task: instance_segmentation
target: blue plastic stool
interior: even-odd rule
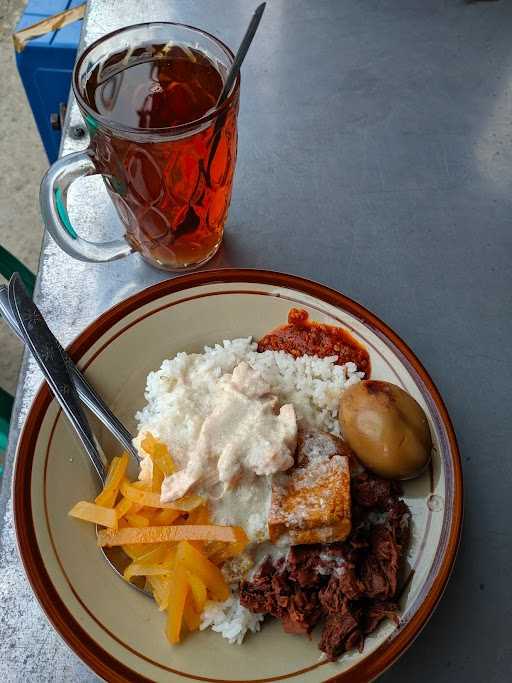
[[[73,70],[80,36],[81,22],[77,21],[57,31],[51,32],[28,42],[24,50],[15,54],[18,68],[36,124],[50,163],[57,160],[61,137],[61,131],[59,125],[59,114],[67,104]],[[20,30],[40,21],[45,18],[81,4],[84,0],[30,0],[15,30]]]

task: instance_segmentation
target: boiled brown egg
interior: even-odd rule
[[[339,418],[344,437],[363,465],[376,474],[389,479],[408,479],[419,475],[430,462],[432,447],[432,439],[426,415],[415,399],[398,386],[384,381],[366,380],[347,388],[340,399]]]

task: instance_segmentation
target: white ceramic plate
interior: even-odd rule
[[[316,639],[286,635],[278,622],[266,622],[260,634],[247,637],[243,646],[230,646],[221,636],[210,631],[192,635],[180,645],[171,648],[164,637],[164,616],[151,600],[131,589],[111,571],[96,548],[94,528],[67,517],[67,512],[76,501],[94,497],[98,483],[70,428],[45,385],[35,399],[19,443],[14,484],[15,516],[19,547],[29,580],[50,621],[78,656],[102,677],[110,681],[285,681],[311,683],[328,680],[370,681],[389,666],[409,645],[425,623],[441,595],[452,568],[458,544],[462,514],[462,477],[455,437],[442,399],[420,362],[392,330],[359,305],[336,292],[313,282],[286,275],[260,271],[225,270],[198,273],[163,282],[127,299],[96,320],[70,347],[71,354],[112,408],[133,432],[135,411],[143,406],[146,375],[179,351],[192,352],[224,339],[252,335],[256,338],[285,321],[290,307],[306,308],[313,320],[346,327],[370,352],[373,378],[392,381],[411,393],[423,407],[429,419],[435,446],[432,468],[420,478],[405,484],[405,498],[413,516],[413,539],[408,555],[409,579],[401,597],[402,612],[399,628],[387,621],[366,640],[364,651],[347,653],[338,664],[320,661]],[[98,427],[97,432],[107,453],[116,454],[118,446]]]

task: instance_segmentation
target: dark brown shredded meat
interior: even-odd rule
[[[385,509],[389,507],[390,501],[400,493],[400,486],[397,482],[380,478],[367,472],[363,472],[353,479],[351,492],[355,503],[363,507]]]
[[[330,612],[326,620],[323,630],[319,646],[320,650],[326,653],[330,660],[335,660],[346,651],[355,648],[362,649],[364,642],[364,636],[361,629],[363,609],[355,603],[350,604],[350,600],[346,599],[342,601],[339,611],[334,612]]]
[[[369,634],[375,630],[382,620],[389,618],[397,624],[399,623],[398,615],[399,609],[398,604],[392,601],[374,601],[369,607],[365,613],[364,630],[364,634]]]
[[[342,543],[292,547],[287,558],[273,562],[268,558],[252,579],[240,584],[240,603],[255,613],[270,614],[280,619],[286,632],[307,635],[321,621],[323,626],[319,647],[330,660],[335,660],[346,651],[354,648],[363,649],[365,636],[375,630],[382,620],[388,618],[398,623],[399,606],[396,602],[401,570],[409,538],[409,510],[404,501],[399,498],[401,491],[398,483],[382,479],[367,472],[360,472],[351,479],[351,492],[353,503],[353,526],[350,536]]]
[[[291,579],[296,583],[302,587],[311,587],[318,582],[318,578],[322,575],[318,571],[322,564],[320,559],[321,545],[306,545],[302,546],[295,546],[291,548],[288,556],[286,565]]]

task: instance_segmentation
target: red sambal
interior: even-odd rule
[[[360,371],[365,372],[366,379],[370,377],[371,368],[368,351],[347,331],[341,328],[320,323],[309,320],[308,311],[292,308],[288,315],[288,324],[280,326],[263,337],[258,344],[258,352],[269,350],[277,351],[282,350],[297,358],[304,355],[309,355],[321,357],[337,356],[337,364],[342,365],[348,362],[354,362]]]

